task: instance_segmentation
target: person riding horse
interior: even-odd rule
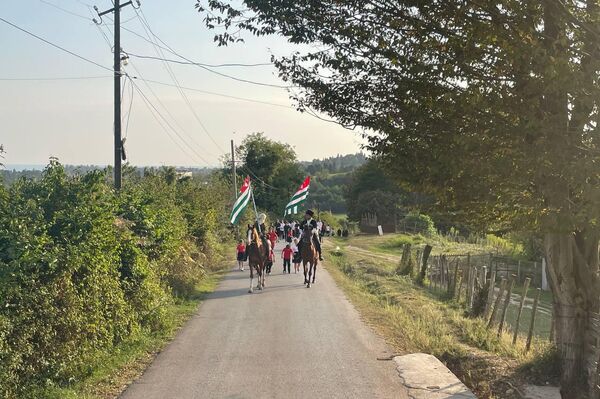
[[[321,247],[319,239],[317,233],[318,229],[317,228],[317,221],[313,219],[314,213],[312,210],[308,209],[305,214],[303,220],[300,225],[300,230],[304,232],[304,228],[308,225],[311,227],[312,235],[312,240],[319,255],[319,260],[323,260]],[[300,241],[300,245],[303,243]]]

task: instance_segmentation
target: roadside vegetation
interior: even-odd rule
[[[0,186],[0,397],[11,398],[76,397],[95,396],[97,389],[110,391],[120,376],[119,367],[135,364],[144,355],[159,348],[193,310],[204,292],[214,285],[213,270],[217,270],[222,260],[225,217],[230,198],[230,189],[219,177],[208,181],[178,179],[174,169],[147,170],[143,177],[131,174],[123,191],[116,195],[105,172],[93,171],[82,175],[68,176],[62,165],[53,159],[39,180],[22,179],[8,187]]]
[[[401,276],[396,273],[397,260],[386,256],[374,256],[370,250],[377,248],[377,242],[383,243],[400,238],[420,240],[418,236],[398,235],[394,237],[359,236],[346,240],[337,238],[327,242],[329,258],[325,265],[364,317],[394,348],[399,354],[419,352],[430,353],[441,359],[479,398],[521,398],[517,387],[526,382],[542,384],[557,382],[558,374],[555,352],[550,342],[543,337],[535,337],[531,351],[525,352],[525,340],[521,336],[516,345],[512,346],[512,334],[505,333],[498,337],[496,331],[488,329],[484,320],[470,317],[459,304],[442,293],[433,292],[417,285],[409,276]],[[366,252],[353,250],[362,246]],[[463,250],[458,245],[454,250]]]

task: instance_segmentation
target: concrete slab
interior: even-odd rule
[[[409,391],[409,397],[416,399],[477,399],[475,395],[440,361],[434,356],[427,354],[418,353],[394,357],[398,372],[403,384]]]
[[[560,391],[558,387],[548,386],[541,386],[527,385],[524,389],[524,397],[527,399],[561,399]]]

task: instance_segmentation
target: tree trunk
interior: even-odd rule
[[[586,236],[582,233],[547,233],[544,239],[544,244],[554,301],[556,344],[561,361],[561,394],[563,399],[578,399],[584,397],[589,393],[592,398],[596,396],[594,392],[598,381],[596,372],[589,372],[590,368],[598,359],[598,354],[592,343],[595,339],[593,331],[590,327],[592,314],[598,310],[598,251],[599,247],[597,235],[593,234]]]

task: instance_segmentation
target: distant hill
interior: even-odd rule
[[[309,206],[317,208],[321,210],[329,210],[335,213],[346,213],[347,209],[344,196],[344,192],[351,179],[352,172],[367,161],[367,157],[362,153],[339,155],[323,159],[318,159],[308,162],[300,162],[308,175],[314,176],[311,185],[311,190],[309,198]]]

